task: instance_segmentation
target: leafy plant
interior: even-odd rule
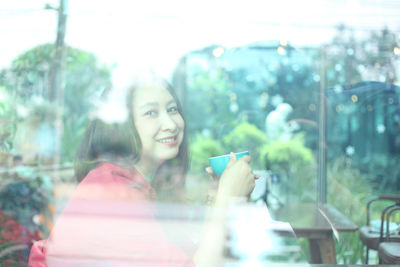
[[[260,159],[264,161],[266,166],[274,173],[279,175],[282,179],[280,189],[282,195],[286,197],[286,201],[296,198],[297,201],[314,201],[315,197],[313,194],[315,187],[315,180],[316,166],[311,149],[307,148],[304,143],[304,136],[301,134],[297,134],[293,139],[285,141],[283,140],[277,140],[263,146]]]
[[[20,166],[14,171],[8,173],[7,176],[3,175],[0,184],[0,262],[6,266],[26,266],[27,264],[31,245],[34,241],[42,239],[48,235],[52,223],[53,217],[50,208],[53,202],[52,195],[52,185],[49,177],[43,173],[37,171],[31,167]]]
[[[259,163],[261,163],[260,159],[262,146],[267,143],[267,138],[264,132],[258,129],[256,126],[245,121],[236,126],[233,130],[222,138],[222,143],[227,152],[238,152],[248,150],[250,154],[253,159],[252,163],[254,167],[258,168],[262,168],[265,166]]]
[[[271,143],[263,147],[263,152],[261,156],[266,161],[268,161],[273,171],[277,171],[281,169],[285,170],[288,175],[294,173],[301,167],[307,164],[314,163],[313,155],[311,149],[307,148],[304,143],[304,135],[298,134],[292,139],[287,141],[283,140],[278,140]]]
[[[198,133],[190,145],[191,165],[191,171],[196,172],[203,172],[206,167],[209,166],[208,159],[210,157],[223,154],[223,149],[221,145],[218,141],[208,137],[204,137]]]
[[[32,233],[25,227],[19,223],[15,221],[12,217],[0,210],[0,261],[6,266],[27,266],[28,260],[31,244],[32,246],[33,241],[39,240],[41,237],[38,231]]]
[[[10,175],[3,178],[0,185],[0,210],[6,213],[18,222],[23,225],[32,233],[38,231],[44,235],[48,234],[48,225],[44,224],[43,218],[50,216],[48,208],[53,201],[52,194],[53,187],[49,176],[41,172],[37,172],[33,167],[21,166],[16,169],[16,171],[8,174]]]

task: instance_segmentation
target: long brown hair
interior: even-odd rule
[[[142,144],[133,120],[132,105],[135,90],[143,85],[152,85],[161,86],[169,91],[176,102],[178,110],[183,119],[185,119],[180,101],[171,85],[163,79],[154,75],[141,79],[136,79],[132,86],[129,87],[126,96],[126,105],[128,112],[126,121],[109,123],[97,118],[90,122],[77,152],[75,160],[75,174],[79,182],[86,176],[89,171],[93,169],[101,162],[136,162],[140,159],[142,151]],[[180,198],[176,194],[180,195],[184,190],[186,174],[189,166],[188,159],[188,145],[186,128],[185,126],[183,140],[179,148],[178,156],[173,159],[168,160],[161,165],[157,171],[152,183],[152,187],[161,195],[170,195],[172,192],[176,198]]]

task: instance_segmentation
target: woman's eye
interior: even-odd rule
[[[178,113],[178,111],[177,107],[172,107],[168,108],[168,113],[173,114],[174,114]]]
[[[153,116],[157,115],[157,112],[153,110],[152,110],[145,112],[144,115],[147,116]]]

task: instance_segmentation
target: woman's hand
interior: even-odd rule
[[[210,205],[214,203],[217,195],[219,179],[210,166],[208,166],[205,170],[209,175],[210,177],[208,185],[206,200],[206,204]]]
[[[254,188],[255,184],[254,180],[258,178],[258,176],[253,174],[250,165],[249,167],[250,158],[249,156],[245,156],[237,160],[235,153],[230,153],[231,157],[220,179],[215,175],[210,167],[206,167],[206,172],[210,175],[212,180],[209,187],[209,198],[216,191],[216,199],[214,207],[209,215],[203,236],[198,249],[195,254],[193,260],[196,266],[217,266],[217,264],[221,258],[226,240],[227,231],[226,222],[226,217],[228,213],[227,205],[229,205],[231,197],[239,197],[248,196]],[[218,191],[212,189],[214,189],[219,182]]]
[[[251,168],[249,164],[251,159],[250,156],[244,156],[238,160],[235,154],[231,152],[231,157],[229,161],[225,170],[221,176],[218,189],[217,195],[217,199],[221,198],[228,201],[232,197],[246,197],[250,195],[253,190],[255,186],[255,180],[259,177],[253,173]]]

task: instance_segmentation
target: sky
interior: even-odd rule
[[[276,40],[284,40],[298,46],[315,46],[328,42],[332,37],[338,24],[343,23],[362,33],[372,29],[381,29],[386,26],[393,31],[400,32],[400,1],[392,0],[313,0],[297,1],[285,0],[273,1],[267,0],[223,1],[209,0],[196,1],[160,0],[134,1],[115,0],[111,1],[97,0],[68,0],[67,32],[65,41],[69,45],[95,53],[102,63],[122,66],[126,69],[131,68],[154,67],[161,73],[168,74],[181,56],[189,51],[213,44],[220,44],[227,47],[233,47],[257,41]],[[0,68],[7,67],[16,56],[36,45],[55,41],[56,35],[57,16],[56,11],[43,9],[46,3],[58,7],[58,0],[13,0],[0,3]]]

